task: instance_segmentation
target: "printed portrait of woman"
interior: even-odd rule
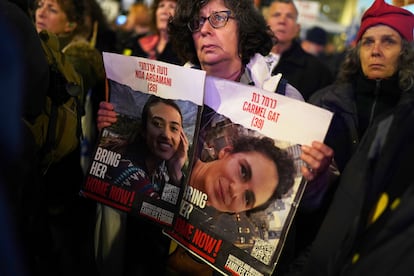
[[[184,127],[184,120],[188,120],[189,114],[193,113],[193,107],[187,103],[159,97],[135,91],[131,100],[136,102],[134,114],[124,114],[118,116],[118,122],[103,132],[105,137],[101,141],[101,146],[109,150],[115,151],[122,156],[118,166],[114,167],[107,175],[114,184],[154,198],[161,198],[165,185],[181,186],[183,179],[183,173],[188,163],[188,152],[191,143]],[[112,99],[119,109],[124,103]],[[111,134],[111,130],[123,134],[118,137]],[[136,114],[139,108],[140,113]]]
[[[288,150],[278,147],[273,139],[259,134],[253,131],[233,123],[228,119],[210,110],[206,107],[203,114],[199,137],[199,144],[196,155],[188,181],[188,185],[184,193],[184,199],[190,202],[196,198],[205,197],[205,205],[195,207],[189,220],[196,225],[202,227],[204,231],[212,231],[227,239],[232,240],[240,247],[249,247],[251,239],[256,237],[265,238],[263,227],[268,228],[266,215],[262,211],[272,204],[282,208],[283,203],[277,201],[290,191],[294,184],[297,173],[294,159]]]

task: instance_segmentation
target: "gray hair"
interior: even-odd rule
[[[401,52],[399,58],[397,72],[398,73],[399,87],[402,91],[406,91],[410,90],[414,88],[414,43],[406,40],[402,38],[402,47]],[[361,39],[354,48],[353,46],[348,52],[343,63],[339,72],[337,82],[351,82],[355,77],[361,70],[360,52],[361,44]]]

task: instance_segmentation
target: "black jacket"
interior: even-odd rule
[[[376,119],[391,111],[397,104],[402,92],[398,87],[397,76],[387,80],[378,81],[365,79],[361,74],[350,83],[336,83],[329,86],[314,93],[309,100],[310,103],[332,111],[334,115],[324,142],[334,149],[336,162],[340,171],[342,172],[347,163],[357,150],[361,138],[373,123]],[[338,182],[330,183],[329,193],[325,196],[323,205],[315,213],[311,214],[298,212],[295,218],[297,227],[296,242],[299,246],[296,253],[298,256],[305,248],[313,240],[331,203],[333,194],[337,188]],[[281,264],[287,265],[283,258],[286,255],[285,250],[282,254]],[[294,265],[301,266],[303,260],[299,259],[298,261],[294,261]],[[283,274],[286,268],[282,267],[277,269]],[[292,262],[291,260],[287,260],[288,264]],[[293,268],[295,271],[300,269]]]
[[[309,103],[332,111],[334,115],[324,142],[335,150],[335,160],[341,172],[355,151],[364,132],[377,116],[392,109],[397,103],[402,92],[398,87],[398,81],[396,77],[386,80],[377,81],[373,80],[369,80],[360,75],[351,83],[334,84],[318,91],[309,99]]]
[[[165,62],[178,65],[182,65],[185,64],[181,61],[173,50],[171,42],[169,41],[166,45],[162,53],[157,53],[155,58],[159,61]],[[135,36],[130,39],[123,47],[122,52],[126,48],[130,49],[131,51],[130,55],[132,56],[143,57],[148,58],[148,53],[145,52],[142,48],[139,42],[138,42],[140,38],[144,37],[146,36]],[[147,36],[152,35],[151,33]]]
[[[312,275],[322,276],[327,275],[413,275],[414,245],[414,180],[412,176],[414,149],[414,103],[413,94],[405,93],[400,102],[393,110],[380,115],[361,141],[357,150],[345,169],[331,206],[314,243],[303,276]],[[378,218],[372,222],[371,215],[379,198],[383,199],[384,210]]]
[[[303,95],[305,101],[307,102],[312,93],[331,84],[334,80],[333,75],[327,66],[321,62],[318,58],[307,53],[302,49],[298,41],[294,40],[291,47],[281,55],[279,62],[273,70],[272,74],[282,73],[283,77]]]

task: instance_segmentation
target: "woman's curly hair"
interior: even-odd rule
[[[399,58],[397,71],[398,73],[399,87],[402,91],[406,91],[410,90],[414,88],[414,44],[402,38],[402,49]],[[354,48],[349,49],[347,53],[338,75],[337,82],[352,82],[360,72],[362,72],[360,57],[361,39]]]
[[[273,33],[267,24],[263,16],[258,9],[254,6],[253,1],[249,0],[223,0],[226,7],[231,11],[238,25],[238,36],[239,40],[238,45],[239,54],[244,65],[248,63],[253,56],[257,53],[264,55],[268,54],[277,40]],[[200,65],[194,44],[192,33],[186,24],[199,16],[200,9],[207,4],[210,0],[178,0],[175,15],[169,22],[169,37],[176,53],[184,62],[189,61],[196,65]]]
[[[232,154],[243,152],[257,152],[266,157],[274,163],[278,173],[279,179],[276,189],[272,192],[269,200],[260,206],[255,207],[253,210],[261,210],[267,207],[272,202],[277,199],[282,197],[285,194],[293,187],[295,179],[296,171],[293,159],[293,157],[285,150],[276,146],[274,140],[265,136],[261,137],[249,136],[239,136],[232,141]]]

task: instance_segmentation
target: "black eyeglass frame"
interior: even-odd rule
[[[193,33],[200,31],[202,27],[205,23],[208,20],[211,26],[215,29],[221,28],[225,26],[226,26],[227,23],[229,19],[234,19],[235,17],[231,15],[233,13],[229,10],[224,10],[226,11],[219,11],[211,13],[208,17],[199,17],[199,18],[189,22],[187,24],[188,29]],[[216,16],[220,14],[225,14],[224,18],[223,25],[218,25],[212,22],[210,18],[213,16]],[[197,28],[194,28],[195,23],[198,24]]]

